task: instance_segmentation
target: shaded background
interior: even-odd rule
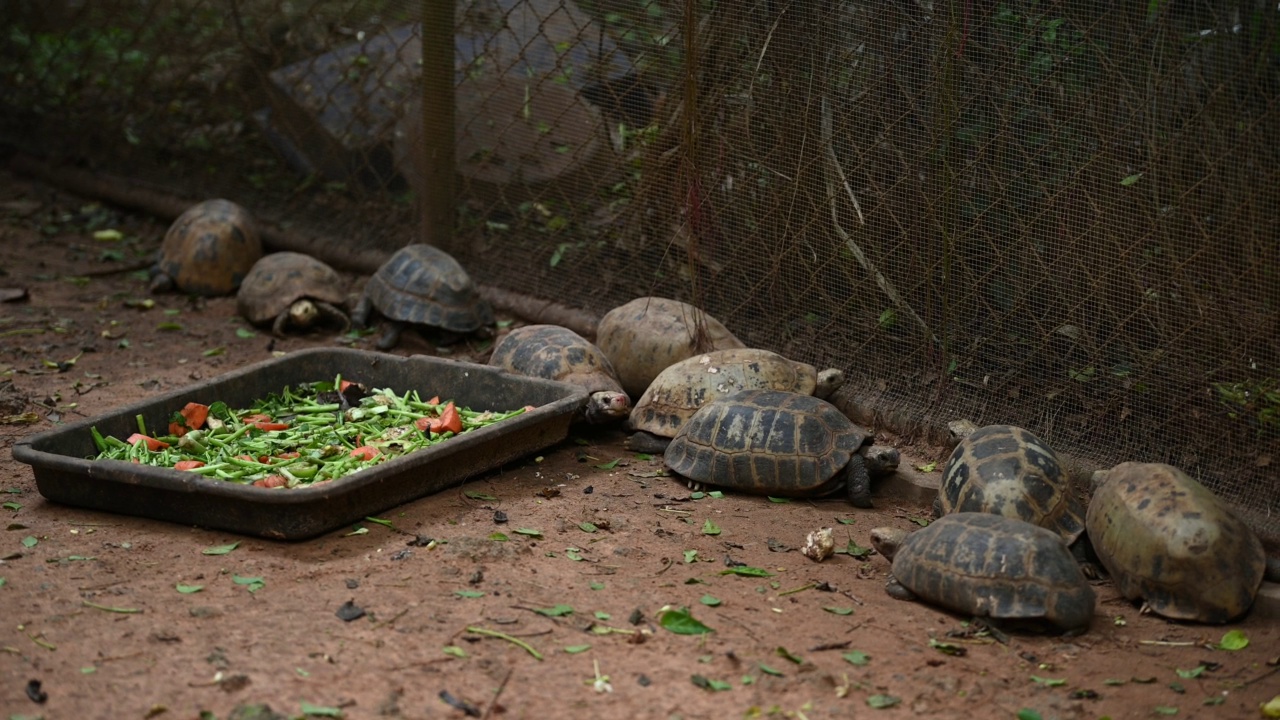
[[[104,195],[129,193],[186,202],[217,196],[234,199],[322,258],[357,269],[404,243],[427,240],[454,254],[483,285],[583,310],[588,319],[638,295],[663,295],[697,302],[749,342],[822,366],[842,366],[850,380],[837,402],[904,436],[940,434],[954,417],[1024,425],[1088,467],[1132,460],[1173,462],[1236,504],[1263,536],[1280,537],[1280,92],[1280,11],[1264,2],[911,2],[612,0],[458,0],[455,5],[386,0],[9,0],[0,43],[0,136],[16,169],[99,180]]]

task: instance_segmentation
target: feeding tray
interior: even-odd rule
[[[512,375],[488,366],[424,356],[405,357],[367,351],[334,348],[304,350],[228,373],[217,378],[123,407],[107,415],[72,423],[19,441],[12,450],[14,459],[32,466],[39,492],[49,500],[74,506],[285,540],[307,539],[446,488],[565,439],[572,417],[586,401],[586,392],[569,384]],[[532,404],[535,409],[326,483],[284,490],[253,487],[172,469],[111,460],[90,460],[98,454],[89,429],[95,425],[102,434],[124,438],[136,430],[139,413],[148,427],[165,427],[173,413],[189,402],[224,402],[230,407],[249,407],[254,401],[292,386],[331,379],[338,375],[373,388],[389,388],[401,394],[415,389],[424,397],[437,395],[474,410],[508,411]]]

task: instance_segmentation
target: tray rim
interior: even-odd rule
[[[280,506],[308,504],[354,493],[420,465],[442,459],[511,432],[554,420],[562,415],[576,412],[588,400],[586,390],[568,383],[516,375],[495,367],[467,361],[418,354],[406,356],[354,348],[306,348],[278,357],[262,360],[197,383],[168,391],[106,410],[96,415],[32,434],[16,441],[11,450],[14,460],[31,466],[34,475],[43,469],[85,475],[87,480],[106,481],[192,495],[208,495]],[[406,454],[330,482],[283,491],[224,481],[176,469],[111,460],[96,460],[38,449],[38,445],[79,432],[88,433],[90,428],[108,418],[134,415],[188,396],[201,385],[229,382],[303,356],[327,356],[337,354],[364,361],[456,366],[465,371],[505,376],[562,393],[560,398],[515,418],[468,432],[441,444]],[[491,471],[492,467],[481,467],[476,474]]]

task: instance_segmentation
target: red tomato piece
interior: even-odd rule
[[[135,445],[138,441],[142,441],[150,451],[157,451],[169,447],[169,444],[151,437],[138,433],[134,433],[125,441],[130,445]]]
[[[174,468],[173,469],[187,471],[206,466],[205,462],[197,460],[183,460],[175,463]]]

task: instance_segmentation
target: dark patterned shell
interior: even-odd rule
[[[801,497],[826,495],[840,488],[839,473],[873,438],[828,402],[809,395],[773,390],[747,390],[707,403],[680,429],[664,453],[665,464],[673,471],[693,481],[735,489],[747,493]]]
[[[221,199],[213,199],[196,204],[183,213],[169,228],[163,240],[158,267],[160,272],[170,277],[178,289],[184,292],[207,296],[227,295],[235,291],[256,261],[262,257],[262,246],[259,233],[251,216],[237,204]]]
[[[427,325],[462,333],[471,332],[494,322],[491,306],[482,299],[468,274],[453,257],[433,246],[422,244],[412,244],[398,250],[368,281],[365,292],[374,306],[383,316],[397,321]]]
[[[1087,514],[1088,535],[1097,554],[1123,596],[1130,599],[1142,598],[1154,612],[1169,618],[1210,623],[1227,623],[1249,610],[1261,585],[1266,561],[1262,544],[1252,530],[1209,490],[1177,468],[1165,464],[1126,462],[1100,474],[1102,482],[1096,486]]]
[[[749,389],[785,390],[803,394],[813,394],[816,388],[817,372],[813,366],[789,360],[781,355],[762,349],[741,348],[714,351],[693,356],[669,366],[654,379],[632,410],[629,420],[630,429],[649,432],[662,437],[673,437],[695,412],[709,401]]]
[[[1077,540],[1084,530],[1084,506],[1072,490],[1069,480],[1053,450],[1029,431],[1014,426],[994,425],[980,428],[961,441],[954,450],[944,472],[939,492],[942,514],[957,512],[989,513],[1023,520],[1057,532],[1070,544]]]
[[[489,364],[517,374],[572,383],[592,392],[608,391],[623,392],[609,361],[600,350],[586,339],[569,329],[552,325],[530,325],[513,330],[497,341],[489,360]]]
[[[237,312],[250,322],[256,324],[269,322],[288,309],[295,301],[305,298],[322,301],[340,306],[346,301],[341,278],[330,266],[308,255],[292,252],[278,252],[263,256],[251,269],[244,279],[237,294]]]
[[[1023,521],[994,514],[965,512],[948,515],[909,535],[892,560],[892,575],[901,585],[928,602],[957,612],[1000,619],[1045,620],[1065,630],[1087,629],[1094,612],[1095,594],[1060,534]]]
[[[680,301],[657,297],[641,297],[613,309],[602,318],[597,328],[596,343],[613,364],[625,391],[634,398],[640,397],[656,376],[671,365],[699,353],[713,350],[746,347],[720,321],[696,307]]]

